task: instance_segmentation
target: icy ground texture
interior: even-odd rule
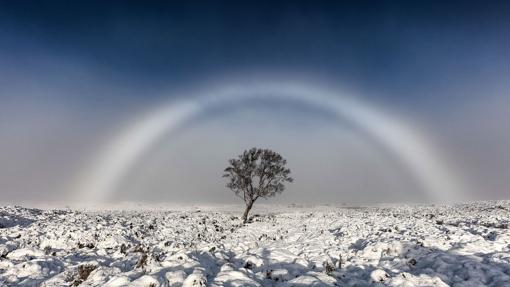
[[[108,211],[44,210],[9,207],[0,208],[0,286],[269,286],[449,286],[510,286],[510,233],[509,226],[510,202],[485,202],[452,206],[341,208],[328,207],[306,208],[293,207],[268,209],[253,217],[251,223],[243,225],[236,216],[243,210],[232,211],[196,210]]]

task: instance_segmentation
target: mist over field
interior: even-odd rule
[[[504,124],[509,106],[507,75],[509,71],[508,4],[495,2],[485,6],[481,3],[342,3],[300,4],[283,2],[279,4],[233,3],[228,2],[203,4],[156,3],[147,6],[133,3],[115,5],[96,2],[71,4],[58,1],[44,2],[2,3],[0,33],[4,40],[0,52],[0,190],[3,202],[20,203],[31,201],[73,200],[85,181],[93,180],[88,174],[102,164],[99,160],[124,132],[131,129],[160,107],[174,105],[180,101],[196,102],[230,86],[265,86],[276,83],[315,90],[308,96],[311,100],[324,90],[339,98],[353,98],[411,130],[448,172],[448,180],[455,181],[462,191],[458,199],[503,199],[507,196],[510,136]],[[251,100],[227,101],[219,106],[204,107],[181,122],[174,133],[168,128],[132,162],[119,187],[112,195],[114,200],[131,200],[200,202],[234,200],[224,192],[224,184],[218,176],[227,158],[244,149],[259,145],[278,150],[286,155],[300,178],[293,187],[292,202],[353,202],[366,199],[373,201],[425,200],[418,176],[411,173],[397,152],[390,150],[355,119],[327,108],[327,103],[304,103],[274,94],[275,100],[259,100],[255,89],[246,88],[242,93],[250,94]]]

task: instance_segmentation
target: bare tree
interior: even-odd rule
[[[293,180],[290,176],[290,169],[286,168],[287,161],[279,154],[268,149],[253,148],[244,152],[235,159],[229,159],[229,165],[224,171],[223,177],[230,178],[226,186],[232,190],[237,196],[244,200],[246,207],[242,217],[243,222],[247,221],[249,212],[257,199],[261,198],[269,198],[285,190],[284,182],[292,182]]]

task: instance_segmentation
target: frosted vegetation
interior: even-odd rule
[[[247,224],[242,224],[239,214],[243,207],[208,207],[168,210],[156,208],[135,211],[121,210],[46,210],[11,207],[0,207],[0,286],[259,286],[510,286],[510,232],[509,227],[510,201],[465,204],[453,206],[345,207],[256,206]]]
[[[224,171],[223,177],[228,178],[228,182],[226,186],[232,190],[234,194],[243,200],[246,206],[245,210],[241,218],[244,224],[247,222],[249,213],[257,199],[273,197],[285,190],[285,183],[293,182],[293,178],[290,177],[290,169],[286,168],[287,161],[279,154],[268,149],[253,148],[249,150],[246,150],[236,158],[229,160],[229,165]]]

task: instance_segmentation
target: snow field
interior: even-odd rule
[[[71,210],[43,210],[9,206],[0,208],[0,286],[7,286],[379,286],[510,286],[510,201],[470,203],[452,206],[401,206],[348,208],[336,207],[271,207],[253,216],[250,223],[243,225],[238,217],[242,208],[236,212],[211,208],[204,210]]]

